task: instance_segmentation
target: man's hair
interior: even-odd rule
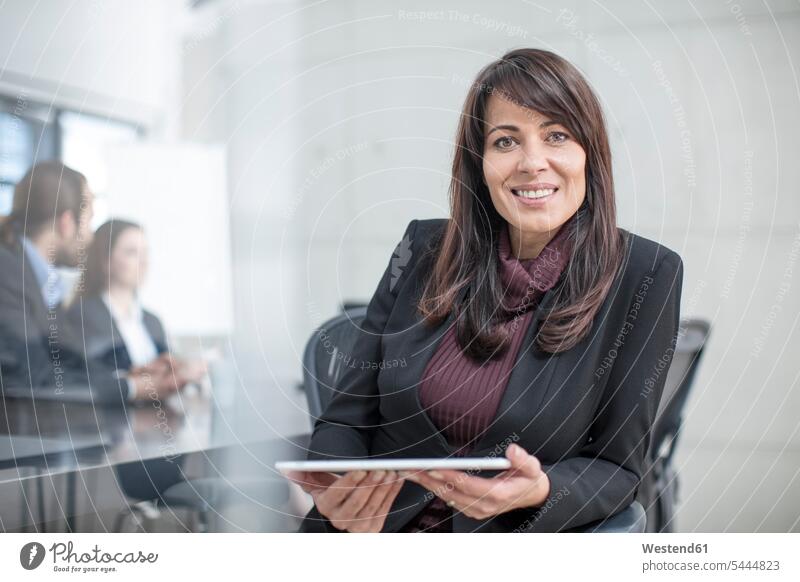
[[[57,218],[67,211],[72,211],[78,222],[85,207],[87,191],[87,181],[84,175],[57,161],[45,161],[32,166],[15,187],[11,212],[0,226],[0,240],[6,244],[12,244],[18,236],[23,235],[30,237],[37,235],[50,225],[54,225]]]

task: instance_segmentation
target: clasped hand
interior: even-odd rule
[[[127,374],[128,379],[132,381],[134,386],[134,400],[165,398],[180,390],[188,383],[200,381],[207,371],[207,366],[203,360],[182,360],[168,353],[164,353],[146,365],[132,367]]]

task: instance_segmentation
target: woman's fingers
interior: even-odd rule
[[[366,487],[364,483],[368,473],[364,471],[349,472],[338,479],[326,489],[312,493],[316,507],[321,514],[329,519],[332,525],[337,529],[344,530],[350,526],[352,517],[349,507],[344,506],[353,495],[362,495]]]
[[[539,480],[546,477],[537,458],[520,447],[512,445],[506,453],[512,464],[510,469],[494,478],[478,477],[462,471],[401,472],[399,475],[393,472],[377,471],[368,473],[363,471],[349,473],[323,488],[311,491],[318,509],[338,529],[358,532],[382,530],[387,515],[402,486],[404,479],[408,479],[424,487],[462,513],[480,519],[506,511],[511,507],[532,505],[542,496],[537,493]],[[289,478],[298,482],[297,475],[289,474]],[[307,483],[315,478],[306,476]]]
[[[405,477],[421,485],[468,516],[481,519],[507,511],[515,507],[534,507],[542,503],[549,493],[550,485],[538,459],[517,445],[511,445],[506,453],[512,465],[509,470],[493,478],[485,478],[474,476],[464,472],[446,470],[422,472],[409,475]]]
[[[438,493],[436,493],[438,497],[460,511],[471,508],[486,501],[483,497],[477,497],[460,491],[455,489],[448,489],[443,487],[437,489]]]
[[[377,532],[382,529],[386,516],[403,484],[403,480],[394,472],[377,471],[372,473],[359,484],[343,502],[326,516],[337,529],[343,529],[353,532]]]
[[[396,475],[390,471],[381,478],[379,474],[375,475],[376,480],[380,478],[375,484],[370,486],[371,493],[354,517],[351,526],[347,528],[351,532],[373,532],[380,531],[380,520],[376,520],[394,481],[396,480]]]
[[[393,481],[389,481],[388,486],[389,486],[388,491],[376,513],[370,525],[370,531],[377,532],[381,531],[393,503],[402,488],[403,483],[403,479],[398,477]]]
[[[328,488],[339,476],[328,473],[297,471],[287,471],[283,474],[286,478],[297,484],[307,493]]]
[[[536,478],[542,473],[541,464],[537,457],[530,454],[517,444],[511,444],[506,451],[506,456],[511,463],[511,468],[507,471],[514,476],[523,476],[531,478]]]
[[[394,474],[385,476],[381,484],[375,487],[375,491],[354,522],[352,527],[347,529],[356,532],[370,532],[375,533],[381,531],[387,515],[398,493],[402,487],[403,481]]]
[[[449,492],[458,492],[472,497],[479,498],[490,494],[499,482],[478,477],[470,476],[460,472],[446,472],[433,471],[431,472],[419,472],[406,478],[418,483],[440,497]]]
[[[424,487],[436,495],[442,492],[445,485],[442,481],[435,479],[423,471],[424,472],[401,472],[401,476]]]
[[[386,481],[391,478],[390,472],[382,476],[375,474],[379,481],[371,489],[369,496],[365,500],[363,505],[356,511],[356,517],[361,518],[372,518],[380,507],[387,492]]]
[[[307,490],[311,488],[311,483],[307,476],[307,473],[302,471],[287,471],[283,473],[286,478],[300,486],[305,492],[310,492]]]
[[[328,516],[334,526],[338,529],[344,529],[354,532],[362,532],[371,531],[372,515],[366,508],[371,506],[371,512],[379,510],[381,506],[388,488],[382,486],[388,480],[396,480],[396,476],[392,472],[389,476],[385,471],[377,471],[371,473],[358,484],[342,502],[338,507],[334,508]]]
[[[446,502],[454,504],[452,506],[460,511],[467,513],[483,511],[497,500],[501,495],[500,489],[507,488],[506,482],[469,476],[460,479],[456,478],[447,480],[432,477],[429,473],[421,472],[407,478],[418,483]],[[481,481],[478,484],[471,482],[465,486],[468,480]],[[435,475],[445,476],[440,472],[434,472]]]
[[[361,487],[362,483],[366,478],[368,473],[364,471],[356,471],[347,473],[330,484],[324,494],[326,501],[330,506],[335,507],[341,504],[356,490]]]
[[[374,487],[372,493],[366,502],[358,512],[357,517],[362,518],[371,518],[377,516],[384,503],[385,499],[390,492],[398,477],[394,471],[389,471],[384,476],[382,480],[378,485]]]
[[[385,471],[373,471],[360,483],[358,488],[353,490],[349,496],[343,501],[340,509],[343,516],[350,519],[356,519],[359,514],[383,480],[386,473]]]

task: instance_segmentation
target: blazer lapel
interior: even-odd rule
[[[126,347],[113,316],[102,298],[98,294],[93,296],[81,299],[83,321],[81,326],[83,330],[83,340],[87,347],[87,355],[94,359],[105,359],[109,366],[119,369],[127,369],[131,366]]]
[[[505,442],[514,435],[507,430],[506,418],[513,414],[513,410],[520,407],[531,412],[531,417],[539,410],[560,358],[533,349],[538,335],[539,326],[545,314],[550,308],[555,296],[555,289],[550,289],[545,294],[532,315],[521,346],[496,413],[487,430],[474,446],[472,455],[477,456],[485,455],[496,448],[498,443]]]
[[[394,382],[399,385],[398,389],[407,391],[409,403],[409,416],[413,423],[411,427],[419,437],[417,441],[431,447],[430,457],[449,457],[454,455],[457,448],[450,445],[435,425],[421,404],[420,392],[423,375],[430,360],[435,353],[448,330],[457,322],[453,311],[446,319],[433,330],[421,320],[405,332],[406,338],[401,347],[402,352],[408,361],[408,365],[400,371],[396,369]],[[467,291],[465,287],[459,293],[456,303],[462,301]]]

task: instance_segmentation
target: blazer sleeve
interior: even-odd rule
[[[574,528],[612,516],[632,503],[644,471],[651,431],[676,343],[679,326],[683,267],[680,256],[669,250],[654,271],[645,275],[641,282],[620,333],[625,339],[618,352],[589,432],[588,442],[576,456],[543,466],[551,484],[550,495],[544,504],[535,509],[516,510],[504,515],[512,517],[511,530],[534,532],[551,532]]]
[[[380,423],[378,383],[379,366],[354,365],[345,367],[337,388],[337,392],[320,418],[316,421],[309,448],[308,459],[364,458],[369,456],[372,434]],[[417,224],[415,219],[408,225],[403,238],[397,247],[368,305],[367,312],[351,355],[354,362],[379,362],[383,359],[382,336],[400,289],[405,281],[416,259],[414,247]]]
[[[116,376],[115,371],[101,362],[87,358],[69,323],[67,313],[60,308],[47,318],[53,334],[52,339],[42,335],[31,321],[26,327],[26,316],[21,284],[17,288],[15,283],[0,285],[0,355],[0,385],[28,388],[47,388],[67,390],[73,386],[91,385],[96,403],[102,404],[124,404],[127,396],[127,384]]]
[[[0,286],[0,378],[3,386],[37,386],[48,383],[52,376],[53,367],[48,354],[46,339],[35,328],[35,322],[26,322],[24,310],[22,281],[6,272],[5,279]]]

